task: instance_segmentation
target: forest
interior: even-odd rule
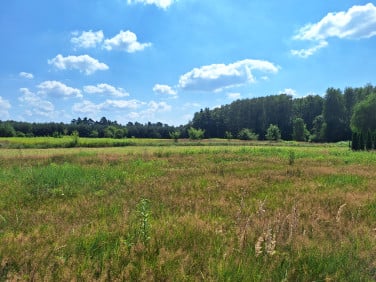
[[[0,137],[28,137],[49,136],[58,137],[75,133],[82,137],[105,138],[124,138],[128,137],[145,138],[190,138],[190,129],[201,130],[203,138],[211,138],[268,139],[268,131],[272,124],[279,132],[279,138],[285,140],[309,141],[314,142],[336,142],[356,138],[356,142],[366,142],[368,137],[374,142],[376,127],[376,87],[368,83],[363,87],[354,88],[349,86],[343,90],[335,88],[328,88],[324,96],[310,95],[300,98],[295,98],[290,95],[283,94],[238,100],[214,109],[205,108],[194,114],[193,118],[187,125],[173,126],[159,122],[155,123],[149,122],[145,124],[129,122],[125,125],[120,124],[103,117],[98,121],[86,117],[74,119],[68,124],[52,122],[46,123],[34,123],[15,121],[0,121]]]

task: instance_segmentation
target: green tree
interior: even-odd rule
[[[268,140],[273,141],[277,141],[281,139],[281,133],[279,127],[276,125],[270,124],[267,130],[265,137]]]
[[[293,121],[293,140],[300,141],[307,141],[307,137],[309,136],[309,133],[307,129],[303,119],[301,118],[295,118]]]
[[[312,135],[310,137],[310,141],[316,142],[320,142],[324,141],[325,137],[324,136],[325,128],[325,124],[324,119],[322,115],[317,115],[313,121],[312,131]]]
[[[371,131],[369,129],[366,136],[366,148],[368,151],[373,149],[373,141],[372,139],[373,135]]]
[[[325,127],[325,136],[328,142],[335,142],[340,141],[346,138],[345,108],[343,96],[340,89],[329,88],[326,93],[325,98],[324,104],[323,115],[325,122],[326,126]]]
[[[170,138],[174,140],[174,142],[178,142],[178,140],[180,136],[180,132],[178,131],[174,131],[169,133]]]
[[[354,151],[360,150],[359,138],[359,134],[357,132],[353,132],[352,135],[351,149]]]
[[[7,123],[0,123],[0,137],[12,137],[16,136],[16,132],[14,128],[11,124]]]
[[[351,120],[351,129],[356,132],[365,134],[370,131],[375,134],[376,130],[376,93],[370,95],[364,100],[360,102],[354,107],[354,111]]]
[[[257,140],[258,138],[258,134],[256,134],[251,130],[247,128],[243,128],[238,134],[238,139],[243,140]]]
[[[229,131],[225,131],[225,133],[224,137],[228,140],[230,141],[233,137],[232,133]]]
[[[204,135],[204,133],[205,131],[201,129],[196,129],[192,127],[191,126],[188,130],[188,134],[190,139],[193,140],[198,140],[203,139]]]

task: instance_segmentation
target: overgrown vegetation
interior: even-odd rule
[[[376,154],[363,152],[354,153],[346,146],[302,146],[298,144],[272,143],[268,146],[200,146],[176,146],[170,141],[171,146],[136,146],[120,148],[24,149],[0,149],[0,280],[65,281],[78,280],[171,281],[372,281],[376,279],[375,207]]]
[[[205,108],[194,114],[192,121],[180,126],[172,126],[159,122],[153,123],[149,122],[144,124],[128,122],[125,126],[102,117],[98,122],[86,117],[74,119],[69,124],[59,123],[34,123],[11,121],[0,121],[0,137],[31,137],[52,136],[57,138],[71,135],[76,131],[80,137],[89,138],[147,138],[168,139],[189,138],[195,140],[213,138],[224,138],[228,139],[237,138],[249,140],[256,137],[261,140],[269,139],[268,130],[270,125],[276,126],[280,132],[279,139],[300,141],[323,142],[337,142],[352,139],[352,132],[361,133],[366,136],[368,129],[375,135],[376,127],[376,118],[374,114],[376,105],[376,88],[369,83],[365,86],[357,88],[348,87],[344,91],[333,88],[328,88],[324,97],[317,95],[311,95],[301,98],[297,98],[284,94],[238,100],[230,104],[212,109]],[[248,130],[253,133],[250,135],[242,130]]]

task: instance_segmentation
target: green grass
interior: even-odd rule
[[[175,146],[173,142],[160,146],[160,141],[138,140],[138,145],[113,148],[0,149],[0,280],[43,280],[64,281],[69,280],[188,281],[372,281],[376,279],[376,245],[375,241],[376,199],[374,192],[376,181],[376,154],[372,152],[351,152],[344,144],[321,146],[299,143],[247,143],[219,145],[216,140],[209,144],[205,140],[201,145],[189,142]],[[142,142],[154,142],[148,147]]]

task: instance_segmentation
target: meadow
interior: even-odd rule
[[[293,143],[227,143],[186,142],[140,141],[131,146],[96,148],[59,148],[41,149],[18,145],[17,149],[9,145],[12,140],[1,140],[0,154],[0,281],[69,281],[73,280],[96,281],[375,281],[376,274],[376,154],[372,152],[352,152],[345,144],[325,145],[312,145]]]

